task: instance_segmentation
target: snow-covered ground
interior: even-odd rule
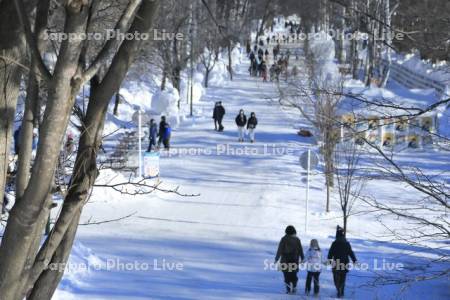
[[[332,212],[324,214],[326,193],[321,168],[312,176],[309,210],[309,230],[305,234],[305,177],[298,161],[299,155],[309,147],[315,148],[314,140],[298,137],[296,128],[309,125],[297,114],[283,111],[273,98],[277,96],[276,87],[270,83],[264,83],[247,75],[248,64],[244,63],[238,67],[234,81],[212,86],[195,107],[196,118],[184,120],[173,134],[173,150],[161,159],[161,187],[169,189],[177,188],[182,194],[200,194],[194,198],[159,192],[149,195],[134,196],[124,195],[109,188],[96,188],[83,213],[81,224],[101,222],[132,215],[120,221],[92,225],[80,226],[69,267],[54,299],[132,299],[302,299],[302,295],[292,296],[283,295],[282,273],[266,266],[273,262],[277,245],[287,225],[293,224],[297,229],[305,250],[311,238],[317,238],[325,255],[333,239],[336,225],[341,223],[336,195],[333,196]],[[367,208],[360,203],[355,211],[361,212],[350,218],[348,236],[359,262],[369,264],[369,270],[352,270],[348,277],[346,299],[449,299],[450,295],[448,278],[416,283],[377,287],[371,286],[378,273],[384,276],[397,272],[375,269],[384,263],[402,263],[407,276],[427,270],[428,258],[437,257],[433,250],[389,241],[383,237],[386,229],[377,221],[376,216],[366,212]],[[421,196],[399,183],[381,179],[369,181],[365,192],[387,202],[407,205]],[[234,118],[242,107],[248,114],[254,110],[259,120],[255,144],[237,142]],[[227,111],[224,123],[225,133],[213,131],[212,110],[215,101],[222,101]],[[321,276],[321,299],[334,298],[335,291],[330,270],[324,270]],[[406,162],[413,157],[425,165],[431,164],[430,154],[404,153],[402,157]],[[448,156],[435,154],[430,169],[448,166]],[[390,228],[408,227],[397,219],[386,216],[383,221]],[[104,171],[99,181],[111,179],[111,171]],[[440,251],[449,253],[448,242],[442,241]],[[300,275],[299,290],[303,289],[305,274],[304,270]]]

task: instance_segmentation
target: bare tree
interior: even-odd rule
[[[28,294],[29,299],[50,299],[63,274],[46,269],[49,263],[63,263],[67,261],[74,238],[82,208],[98,174],[96,162],[97,152],[101,144],[103,126],[109,101],[118,89],[142,43],[137,39],[129,40],[111,39],[107,41],[86,67],[86,61],[80,60],[85,40],[77,39],[66,39],[61,42],[58,53],[58,57],[52,73],[47,69],[35,44],[36,37],[30,28],[30,24],[22,1],[16,0],[16,4],[19,18],[26,34],[28,44],[39,68],[39,75],[46,80],[48,95],[43,121],[40,130],[40,140],[30,179],[22,197],[17,199],[10,214],[0,248],[0,287],[3,299],[9,300],[22,299]],[[61,212],[51,233],[41,246],[41,233],[51,204],[48,197],[64,136],[74,103],[81,86],[91,79],[91,96],[85,117],[76,161],[70,186]],[[150,31],[159,1],[136,1],[128,2],[116,25],[116,30],[143,33]],[[65,24],[63,32],[81,35],[86,32],[91,15],[92,3],[87,1],[68,1],[64,7]],[[97,74],[103,65],[110,62],[109,67],[103,77]]]
[[[17,21],[17,15],[13,1],[0,1],[0,96],[0,195],[0,204],[3,204],[4,193],[6,184],[7,168],[9,162],[10,148],[12,140],[14,124],[13,123],[16,110],[16,106],[22,74],[26,72],[27,67],[26,56],[26,49],[25,36],[21,26]]]
[[[336,148],[335,153],[335,172],[337,184],[337,188],[339,195],[339,202],[342,213],[344,234],[347,234],[348,222],[349,218],[353,212],[353,207],[357,200],[361,198],[362,194],[361,193],[368,177],[364,169],[360,167],[360,162],[362,150],[354,141],[341,142]]]
[[[324,158],[327,194],[326,201],[326,211],[330,211],[330,200],[331,190],[334,185],[334,153],[336,145],[339,140],[338,108],[342,97],[343,81],[339,78],[335,78],[328,72],[327,68],[331,62],[324,61],[327,55],[325,52],[329,51],[327,45],[320,45],[313,51],[308,50],[305,61],[307,73],[307,80],[300,81],[295,78],[288,83],[287,88],[283,87],[279,87],[280,95],[280,103],[284,106],[298,109],[303,117],[311,123],[314,128],[318,131],[318,140],[320,144],[320,151]],[[305,47],[310,47],[310,43],[306,43]]]
[[[218,32],[207,32],[205,39],[206,46],[203,52],[200,56],[200,61],[203,66],[205,70],[205,75],[204,84],[207,89],[208,87],[210,73],[214,68],[217,62],[218,62],[218,58],[220,50],[219,42],[216,37]]]

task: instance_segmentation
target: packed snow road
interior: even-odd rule
[[[312,177],[309,232],[304,234],[305,206],[305,179],[298,161],[300,154],[313,144],[313,140],[298,137],[296,128],[304,125],[299,114],[284,112],[277,102],[277,89],[275,85],[247,76],[248,65],[244,62],[236,72],[235,80],[222,86],[211,86],[200,104],[195,106],[196,117],[183,123],[173,134],[172,143],[173,149],[161,159],[162,188],[177,188],[181,194],[200,194],[195,197],[186,197],[160,192],[150,195],[132,196],[120,194],[109,189],[96,189],[83,214],[83,223],[94,223],[129,216],[123,220],[95,225],[81,226],[71,259],[70,271],[66,274],[55,299],[235,299],[300,299],[304,296],[284,296],[282,274],[268,265],[273,262],[277,245],[287,225],[293,224],[297,229],[305,250],[311,238],[317,238],[325,255],[333,239],[335,226],[340,222],[338,210],[333,204],[333,213],[323,214],[325,203],[323,176],[318,173]],[[355,252],[361,262],[375,255],[374,251],[380,246],[387,257],[395,257],[404,250],[402,245],[385,245],[361,239],[370,229],[357,223],[351,232]],[[241,108],[248,116],[255,111],[259,123],[256,133],[256,143],[239,143],[234,119]],[[384,292],[357,288],[368,274],[354,271],[350,273],[347,285],[347,298],[381,296]],[[222,101],[226,111],[224,123],[225,131],[221,133],[214,131],[212,111],[215,101]],[[321,276],[321,299],[334,298],[335,292],[330,270],[324,270]],[[299,274],[299,294],[303,294],[305,275],[305,270]],[[82,269],[86,264],[90,270]]]

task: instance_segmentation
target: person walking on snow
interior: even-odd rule
[[[225,114],[226,113],[221,101],[217,102],[216,102],[213,113],[213,117],[215,126],[215,130],[221,132],[225,129],[224,128],[222,124],[223,118]]]
[[[156,123],[155,124],[154,119],[152,119],[150,120],[149,131],[149,143],[148,147],[147,152],[151,152],[153,146],[156,146],[158,131]]]
[[[245,127],[247,123],[247,118],[245,114],[243,109],[241,109],[235,120],[236,124],[238,128],[239,142],[243,142],[244,141]]]
[[[166,122],[166,117],[162,115],[161,120],[159,126],[158,138],[159,137],[158,143],[158,147],[160,147],[161,143],[163,144],[165,149],[168,150],[170,149],[170,145],[171,131],[170,125]]]
[[[293,225],[288,225],[285,230],[285,236],[280,240],[277,252],[275,259],[276,264],[280,259],[280,266],[284,276],[284,281],[286,285],[286,293],[291,294],[296,292],[296,288],[298,280],[297,274],[299,270],[299,266],[300,262],[304,260],[304,255],[300,239],[296,235],[296,231]]]
[[[346,239],[344,229],[337,225],[336,238],[329,249],[328,258],[332,265],[332,268],[334,283],[337,290],[337,297],[340,298],[344,296],[344,292],[345,286],[346,276],[349,270],[349,257],[351,258],[354,264],[357,262],[356,257],[349,242]]]
[[[307,276],[305,286],[305,294],[309,296],[311,289],[311,281],[315,282],[314,283],[314,295],[318,295],[320,287],[319,282],[319,278],[322,267],[322,254],[317,239],[312,239],[310,243],[310,247],[305,255],[305,259],[307,271]]]
[[[265,61],[263,60],[260,65],[261,75],[262,79],[263,77],[263,82],[267,82],[267,66]]]
[[[247,128],[251,143],[254,143],[255,139],[255,130],[258,123],[258,121],[254,112],[252,112],[250,117],[247,123]]]

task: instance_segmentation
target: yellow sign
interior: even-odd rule
[[[392,133],[384,133],[383,136],[383,141],[382,139],[383,146],[389,147],[394,145],[394,134]]]

